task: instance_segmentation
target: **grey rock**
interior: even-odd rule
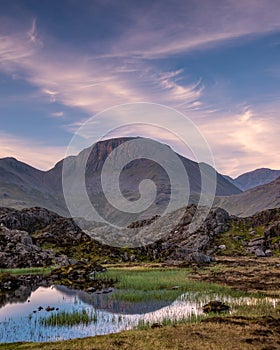
[[[255,253],[256,257],[265,257],[266,255],[264,251],[262,249],[258,248],[255,250]]]
[[[241,236],[234,236],[233,239],[237,241],[240,240],[242,240],[243,237]]]
[[[265,256],[270,257],[274,255],[272,251],[273,250],[268,249],[266,250],[265,251]]]
[[[207,263],[208,265],[211,261],[211,259],[208,255],[201,253],[197,252],[193,252],[195,253],[192,253],[190,257],[191,257],[191,261],[193,261],[197,263],[201,263],[203,264]]]
[[[0,228],[0,268],[17,268],[39,266],[48,266],[52,264],[57,260],[58,263],[59,261],[64,265],[69,265],[70,263],[69,259],[65,256],[60,256],[50,250],[41,250],[41,248],[32,243],[32,239],[27,232],[14,229],[9,229],[2,225]]]
[[[249,247],[252,246],[263,246],[265,242],[265,241],[264,237],[260,237],[249,241],[248,245]]]

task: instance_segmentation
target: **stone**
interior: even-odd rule
[[[211,301],[203,306],[202,308],[205,313],[216,312],[220,313],[221,312],[229,311],[230,307],[224,303],[220,301],[218,301],[214,300],[216,301]]]
[[[266,249],[268,250],[265,250],[265,256],[270,257],[274,255],[272,251],[270,249]]]
[[[255,250],[255,256],[258,257],[265,257],[266,255],[264,251],[262,249],[258,248]]]
[[[237,241],[240,240],[242,240],[243,237],[241,236],[234,236],[233,239]]]
[[[51,250],[43,250],[39,247],[33,243],[32,239],[27,232],[14,229],[9,229],[4,226],[0,226],[0,249],[1,253],[0,266],[2,268],[20,268],[38,266],[48,266],[53,264],[56,260],[57,262],[65,265],[69,265],[69,260],[67,256],[62,256],[57,254]]]
[[[131,254],[130,257],[130,261],[133,262],[136,260],[136,255],[135,254]]]
[[[199,252],[195,252],[191,254],[191,260],[195,262],[196,263],[205,264],[209,264],[211,261],[210,257],[207,255]]]

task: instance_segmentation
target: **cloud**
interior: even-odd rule
[[[31,28],[27,33],[28,39],[33,43],[35,43],[37,40],[37,34],[38,36],[36,25],[36,19],[33,19]]]
[[[56,162],[64,157],[66,149],[66,147],[52,146],[41,143],[38,141],[30,140],[30,138],[21,138],[17,136],[1,132],[0,133],[0,158],[7,157],[14,157],[19,160],[35,167],[42,170],[48,170],[55,165]]]
[[[275,104],[274,107],[269,113],[269,107],[263,106],[246,106],[236,112],[222,113],[222,119],[220,115],[212,116],[211,121],[211,128],[209,128],[209,121],[206,119],[200,123],[200,129],[207,139],[215,156],[215,160],[218,170],[223,173],[235,177],[244,172],[263,167],[268,167],[274,169],[279,169],[280,159],[280,154],[276,151],[280,146],[279,134],[280,126],[280,121],[277,112],[278,108]]]
[[[228,112],[216,105],[205,104],[202,98],[206,90],[201,81],[190,81],[187,71],[177,67],[165,70],[161,67],[160,60],[195,50],[212,48],[223,44],[230,45],[234,42],[238,45],[242,40],[280,30],[279,7],[277,1],[254,0],[246,1],[237,0],[215,1],[206,1],[180,1],[152,2],[149,6],[149,12],[139,8],[122,9],[130,20],[113,42],[97,45],[102,48],[93,53],[80,51],[75,47],[67,47],[53,38],[45,41],[38,28],[41,24],[35,18],[25,32],[16,32],[0,37],[0,70],[15,76],[18,74],[30,84],[37,87],[40,94],[48,99],[49,103],[60,103],[86,113],[90,116],[104,109],[118,104],[145,101],[164,104],[178,108],[196,121],[212,147],[219,169],[225,173],[236,175],[266,162],[266,166],[277,167],[280,159],[275,156],[267,158],[267,154],[273,154],[279,147],[277,131],[279,127],[278,116],[272,110],[270,118],[263,118],[264,109],[250,105],[237,112]],[[21,156],[20,144],[37,164],[50,164],[50,159],[36,156],[28,146],[27,141],[20,140],[17,148],[5,148],[7,152],[14,151]],[[84,122],[78,118],[65,128],[74,132]],[[175,140],[164,134],[160,140],[175,144]],[[9,145],[17,140],[10,137],[4,139]],[[52,117],[62,117],[61,111],[52,113]],[[142,132],[153,137],[151,131],[143,128]],[[40,149],[44,155],[44,148],[42,144]]]
[[[58,118],[64,117],[64,112],[62,111],[57,111],[59,112],[55,112],[51,113],[52,116]]]
[[[52,47],[44,43],[44,38],[39,36],[37,20],[33,19],[31,26],[25,33],[16,33],[0,38],[0,58],[2,62],[2,70],[15,74],[18,70],[28,82],[40,89],[41,93],[49,98],[50,103],[59,102],[70,107],[77,108],[92,114],[117,104],[143,101],[161,103],[171,106],[181,106],[184,110],[201,108],[200,98],[203,92],[203,85],[197,81],[188,83],[188,72],[181,69],[162,71],[157,64],[152,64],[153,58],[162,58],[179,53],[185,53],[198,48],[217,45],[222,41],[226,41],[251,34],[263,34],[280,28],[277,7],[273,1],[252,0],[248,3],[233,1],[217,2],[213,0],[206,3],[202,1],[188,2],[155,2],[149,5],[149,11],[133,7],[123,8],[125,16],[131,19],[130,24],[126,26],[119,37],[109,46],[103,45],[103,53],[97,52],[91,56],[75,49],[66,48],[59,42],[52,40]]]
[[[27,30],[27,35],[17,33],[6,37],[4,41],[0,42],[0,57],[4,57],[3,71],[13,74],[21,71],[22,78],[38,88],[44,96],[48,97],[50,103],[58,102],[70,107],[74,107],[92,114],[114,105],[132,102],[149,101],[174,105],[184,103],[192,103],[199,98],[201,90],[197,83],[183,84],[181,80],[184,73],[183,70],[179,70],[164,72],[155,67],[151,67],[141,60],[113,60],[109,59],[99,60],[90,59],[79,52],[72,52],[59,48],[59,46],[50,48],[42,44],[42,40],[38,36],[35,21],[33,21],[31,29]],[[16,51],[12,52],[14,46]]]
[[[111,51],[104,54],[105,57],[118,57],[131,56],[146,58],[150,59],[166,57],[173,55],[184,53],[203,48],[205,49],[219,46],[225,44],[229,44],[234,40],[240,40],[253,35],[261,35],[275,31],[279,31],[280,27],[279,15],[279,2],[272,0],[252,0],[248,1],[236,0],[217,1],[213,0],[198,0],[194,1],[176,1],[156,2],[150,4],[149,11],[143,13],[139,11],[132,10],[130,14],[133,18],[131,26],[124,32],[122,37],[116,42]]]

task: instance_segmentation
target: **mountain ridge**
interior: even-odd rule
[[[262,185],[267,184],[273,181],[278,177],[280,176],[280,170],[274,170],[267,168],[259,168],[254,170],[253,170],[242,174],[235,178],[229,177],[231,176],[224,175],[225,178],[243,191]]]
[[[53,210],[64,216],[69,214],[64,201],[62,182],[62,169],[65,161],[71,164],[73,171],[77,171],[86,158],[86,183],[88,191],[94,196],[98,195],[98,201],[103,202],[102,194],[101,179],[101,169],[106,159],[110,153],[120,145],[137,138],[128,138],[116,138],[100,141],[90,147],[83,150],[77,155],[68,157],[56,163],[54,167],[46,171],[42,171],[32,167],[11,157],[0,159],[0,205],[18,208],[38,206]],[[159,205],[166,205],[166,197],[170,191],[170,187],[168,181],[165,170],[154,162],[147,159],[142,159],[132,162],[125,167],[121,174],[120,181],[120,185],[129,200],[136,200],[139,196],[139,183],[144,179],[148,178],[155,182],[158,186],[158,199]],[[191,193],[199,193],[201,187],[200,168],[199,164],[189,159],[177,154],[187,171],[189,179]],[[217,172],[217,195],[229,195],[242,192],[232,184],[227,181],[222,175]],[[129,146],[124,145],[124,152],[130,153]],[[107,204],[103,209],[108,211]],[[205,166],[205,171],[210,171],[209,169]]]

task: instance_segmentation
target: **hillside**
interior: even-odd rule
[[[280,176],[277,179],[270,183],[253,188],[237,195],[233,195],[229,197],[221,197],[216,200],[216,205],[220,206],[229,212],[230,214],[244,217],[252,215],[260,211],[267,209],[276,208],[280,208]]]

